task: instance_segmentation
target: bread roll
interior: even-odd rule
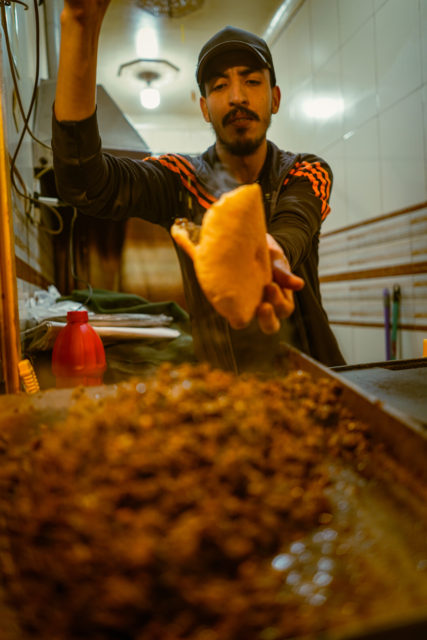
[[[272,275],[266,236],[266,227],[261,188],[257,183],[244,185],[224,194],[206,211],[200,231],[198,242],[195,238],[194,225],[185,219],[176,220],[171,229],[172,237],[188,254],[192,258],[199,283],[207,298],[217,312],[227,319],[233,329],[240,329],[248,325],[262,299],[265,285],[271,282]]]

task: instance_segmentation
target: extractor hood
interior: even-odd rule
[[[102,85],[97,85],[97,113],[100,133],[104,151],[116,155],[137,158],[143,158],[151,152],[143,139],[121,111]],[[56,80],[42,80],[39,86],[37,96],[33,131],[36,138],[50,147],[51,141],[51,131],[52,107],[55,98]],[[52,164],[52,152],[34,141],[34,167],[39,167]]]

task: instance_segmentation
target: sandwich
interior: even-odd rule
[[[175,241],[193,260],[196,276],[206,297],[218,313],[227,319],[232,328],[241,329],[249,324],[263,298],[264,287],[272,281],[272,273],[266,235],[267,231],[261,189],[257,182],[249,185],[244,185],[222,195],[206,212],[200,227],[184,218],[177,219],[171,229],[171,235]]]

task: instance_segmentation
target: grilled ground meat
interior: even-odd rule
[[[317,630],[358,615],[371,597],[371,589],[359,607],[350,578],[338,563],[346,557],[345,540],[347,523],[329,495],[331,486],[337,481],[339,461],[357,457],[358,465],[366,464],[371,444],[364,425],[354,420],[339,403],[340,387],[327,379],[314,382],[301,370],[281,379],[263,380],[253,377],[237,377],[204,365],[172,367],[164,364],[153,379],[120,384],[114,397],[94,402],[82,396],[69,411],[66,421],[48,428],[37,424],[30,442],[4,445],[0,465],[2,547],[0,558],[9,597],[16,607],[26,636],[40,639],[141,640],[277,640]],[[360,560],[351,567],[364,576]],[[326,601],[333,603],[331,611],[323,606]]]

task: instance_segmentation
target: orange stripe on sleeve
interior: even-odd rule
[[[321,220],[323,221],[330,211],[330,207],[328,203],[328,199],[330,194],[331,182],[329,175],[325,168],[321,166],[320,162],[310,163],[303,161],[303,162],[295,164],[284,181],[284,187],[288,184],[292,176],[299,177],[304,177],[310,181],[314,195],[321,200]]]
[[[190,181],[194,180],[197,190],[204,199],[208,200],[212,204],[217,199],[203,187],[197,179],[195,171],[193,166],[187,159],[182,156],[174,155],[170,157],[172,157],[176,162],[178,167],[182,168],[182,171],[186,174]]]
[[[212,203],[216,201],[216,197],[215,197],[204,188],[197,180],[195,176],[195,170],[193,166],[187,159],[177,154],[173,156],[176,160],[178,165],[179,166],[183,165],[183,170],[190,176],[194,179],[197,185],[197,188],[201,195],[203,196]]]
[[[328,202],[331,186],[331,181],[328,173],[324,167],[322,167],[320,162],[316,162],[311,165],[316,174],[319,178],[321,184],[322,202],[322,207],[321,211],[322,215],[322,222],[330,211],[330,208]]]
[[[152,160],[158,162],[173,172],[178,174],[184,187],[194,195],[199,203],[205,208],[209,208],[216,199],[212,194],[208,193],[196,179],[194,168],[186,159],[181,156],[172,154],[162,156],[145,158],[144,160]]]
[[[193,184],[189,175],[185,172],[181,171],[179,167],[175,163],[170,161],[167,156],[163,156],[157,159],[161,164],[169,169],[174,172],[178,174],[184,187],[194,195],[199,203],[205,208],[209,208],[212,203],[200,195],[197,188],[197,184]]]

